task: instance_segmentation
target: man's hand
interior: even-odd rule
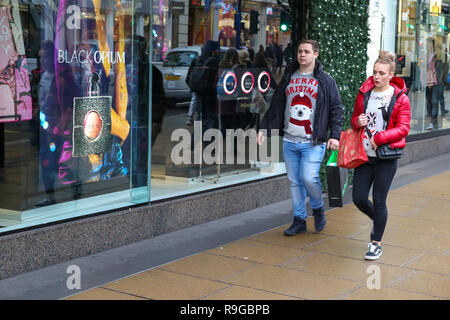
[[[260,147],[263,143],[265,139],[264,133],[260,131],[259,133],[258,131],[257,142]]]
[[[339,144],[339,140],[331,138],[331,139],[328,140],[327,145],[327,149],[336,150],[338,150]]]

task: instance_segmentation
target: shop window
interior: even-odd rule
[[[450,119],[448,110],[450,110],[449,73],[448,63],[449,59],[449,7],[450,1],[430,1],[406,0],[398,2],[397,32],[395,42],[395,50],[397,55],[396,74],[404,79],[407,86],[412,109],[411,134],[446,129],[450,127]],[[384,46],[388,48],[390,39],[389,35],[385,34]]]
[[[28,1],[6,0],[0,4],[0,42],[0,68],[2,72],[0,119],[0,225],[3,231],[69,218],[137,203],[149,201],[148,149],[150,65],[148,57],[150,33],[150,5],[144,1],[120,1],[90,0],[86,1],[64,0]]]
[[[259,123],[269,105],[275,88],[280,79],[286,63],[282,52],[290,41],[290,33],[283,33],[279,27],[279,14],[281,10],[278,5],[248,1],[165,1],[153,1],[153,42],[152,63],[161,71],[164,85],[165,107],[152,125],[158,127],[157,133],[152,133],[151,174],[151,200],[157,200],[282,174],[285,172],[280,150],[281,140],[277,137],[278,148],[270,144],[268,155],[276,155],[277,162],[263,161],[258,154],[252,158],[255,149],[259,152],[254,134],[258,128]],[[189,84],[194,64],[204,63],[209,57],[215,73],[210,77],[206,75],[199,89],[208,88],[201,94]],[[250,12],[256,12],[257,21],[250,22]],[[276,52],[281,53],[281,62],[277,65]],[[257,55],[260,46],[263,50]]]

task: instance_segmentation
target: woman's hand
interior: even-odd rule
[[[367,126],[368,122],[367,116],[365,114],[361,114],[358,116],[357,123],[359,127],[363,127]]]

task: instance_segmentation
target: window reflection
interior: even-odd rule
[[[60,0],[40,1],[4,0],[0,5],[0,24],[4,32],[0,38],[0,67],[2,76],[0,118],[0,183],[2,191],[0,198],[0,226],[21,224],[46,218],[57,219],[86,213],[90,210],[101,210],[106,206],[118,206],[150,200],[147,192],[134,197],[131,188],[146,187],[148,182],[149,99],[144,99],[145,91],[149,97],[150,75],[150,3],[140,0],[131,1],[97,0]],[[115,192],[114,200],[106,196]],[[48,205],[54,205],[51,210],[45,210]]]
[[[382,45],[386,48],[395,48],[398,59],[396,67],[396,74],[404,79],[407,86],[412,108],[411,134],[446,129],[450,127],[448,112],[450,105],[448,57],[449,53],[449,35],[448,30],[450,1],[428,1],[409,0],[405,1],[396,1],[389,4],[393,6],[399,6],[398,17],[394,16],[394,11],[383,8],[384,20],[379,22],[389,29],[388,22],[397,20],[398,29],[390,35],[386,29],[384,32]]]
[[[259,158],[251,158],[251,151],[256,140],[250,135],[259,128],[259,122],[270,103],[272,95],[290,58],[290,31],[282,32],[279,28],[280,7],[274,4],[245,1],[165,1],[153,1],[153,19],[152,30],[153,40],[152,63],[162,72],[164,92],[167,103],[161,133],[152,144],[152,200],[199,191],[225,183],[230,184],[284,173],[284,168],[277,163],[262,163]],[[250,26],[250,17],[253,11],[258,13],[259,26]],[[183,131],[187,133],[189,141],[181,139]],[[241,133],[246,138],[242,143],[239,137]],[[188,150],[188,156],[178,149]],[[183,144],[189,146],[183,149]],[[270,150],[275,153],[280,150]]]

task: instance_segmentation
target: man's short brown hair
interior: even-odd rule
[[[305,39],[301,40],[298,44],[297,48],[302,44],[306,43],[311,45],[313,49],[314,52],[319,52],[319,47],[318,43],[314,40],[310,39]]]

